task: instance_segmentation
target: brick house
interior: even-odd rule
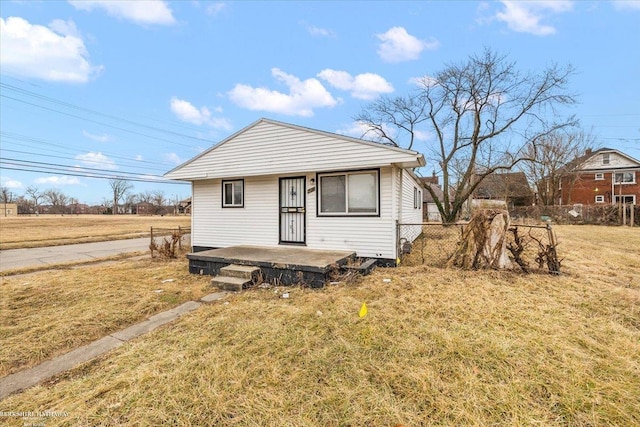
[[[564,205],[579,203],[587,205],[594,205],[615,204],[621,202],[625,203],[636,204],[640,202],[640,162],[632,157],[615,149],[603,148],[595,151],[587,150],[585,154],[571,162],[564,170],[573,172],[563,174],[559,184],[559,204]]]

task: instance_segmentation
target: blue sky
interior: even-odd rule
[[[551,63],[571,64],[578,70],[569,87],[579,95],[579,104],[570,110],[596,138],[597,145],[619,149],[640,159],[640,1],[439,2],[358,2],[52,1],[0,1],[0,73],[1,184],[20,196],[28,186],[58,189],[82,203],[97,204],[110,197],[107,180],[83,176],[91,174],[135,178],[133,193],[161,189],[168,198],[189,197],[190,186],[158,183],[159,175],[262,117],[359,137],[361,133],[353,117],[380,94],[405,95],[413,89],[412,80],[441,70],[447,63],[460,62],[487,47],[506,55],[523,71],[540,71]],[[431,143],[427,127],[416,148],[425,152]]]

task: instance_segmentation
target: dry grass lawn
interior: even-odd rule
[[[465,425],[640,426],[640,229],[568,226],[557,228],[565,274],[559,276],[445,270],[424,266],[379,269],[359,282],[320,289],[291,288],[288,300],[278,297],[282,289],[256,289],[232,295],[223,302],[203,307],[171,325],[125,345],[54,380],[3,400],[3,411],[64,411],[68,417],[46,418],[46,425],[107,425],[374,426]],[[365,300],[370,312],[362,319],[357,313]],[[6,418],[10,425],[23,425],[21,418]],[[137,282],[133,269],[126,276],[130,283]],[[184,268],[175,266],[173,277]],[[13,320],[18,325],[25,321],[19,317]]]
[[[127,260],[75,269],[52,270],[21,276],[0,278],[0,334],[2,341],[0,348],[0,377],[12,373],[64,353],[145,319],[152,315],[191,300],[198,299],[207,293],[210,278],[189,274],[184,261],[154,261],[149,258],[138,260]]]
[[[0,249],[28,248],[121,239],[149,236],[150,227],[168,228],[190,227],[190,216],[162,216],[112,215],[39,215],[41,216],[0,217]]]

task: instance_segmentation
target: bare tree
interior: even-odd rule
[[[366,134],[372,135],[381,142],[411,149],[420,134],[428,130],[433,132],[435,141],[425,155],[439,166],[443,179],[443,194],[439,197],[431,188],[427,188],[445,222],[454,222],[478,185],[487,176],[499,170],[509,170],[526,158],[525,147],[554,131],[575,124],[574,118],[552,122],[546,117],[560,118],[557,106],[575,103],[575,97],[567,90],[568,80],[575,70],[570,66],[562,67],[553,65],[538,73],[522,73],[505,57],[486,48],[481,55],[471,55],[465,63],[448,65],[434,75],[422,77],[416,91],[406,97],[382,98],[364,109],[355,119],[366,127]]]
[[[137,195],[133,193],[127,193],[125,196],[125,209],[131,211],[131,213],[136,213],[134,212],[133,211],[133,207],[136,203],[138,199],[138,195]]]
[[[52,207],[52,213],[64,213],[64,210],[69,200],[69,199],[65,194],[58,190],[53,189],[49,189],[42,193],[43,197]]]
[[[40,203],[39,203],[44,197],[44,196],[37,187],[33,186],[30,186],[26,188],[25,192],[33,201],[36,213],[39,213],[39,207]]]
[[[112,197],[113,203],[112,214],[117,214],[119,201],[124,197],[127,192],[133,188],[133,186],[130,182],[125,179],[119,178],[113,178],[108,181],[110,186],[112,190]]]
[[[586,158],[585,154],[594,144],[594,138],[589,134],[582,131],[576,131],[568,132],[556,131],[529,144],[525,150],[528,160],[522,164],[522,168],[530,182],[535,186],[538,196],[539,203],[546,205],[555,205],[560,196],[560,182],[569,186],[569,194],[579,175],[578,171]]]
[[[156,190],[152,192],[153,197],[152,198],[152,202],[154,206],[156,215],[158,213],[164,213],[164,209],[166,202],[166,198],[164,192],[161,190]]]
[[[10,188],[2,186],[4,187],[0,187],[0,203],[13,203],[15,200],[15,194],[8,189]]]
[[[142,203],[150,203],[150,205],[153,201],[154,197],[152,192],[148,190],[145,191],[140,193],[138,193],[137,197],[139,202]]]

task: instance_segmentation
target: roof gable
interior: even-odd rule
[[[200,179],[227,178],[276,174],[295,173],[376,167],[395,165],[406,168],[419,167],[425,164],[423,156],[417,152],[384,145],[377,143],[266,119],[260,119],[190,160],[165,174],[169,179],[196,180]]]
[[[576,158],[560,169],[560,172],[568,173],[580,171],[605,170],[640,167],[640,162],[632,157],[618,150],[607,148],[601,148],[594,151],[587,150],[586,153]],[[608,155],[608,164],[604,159],[603,155]]]

